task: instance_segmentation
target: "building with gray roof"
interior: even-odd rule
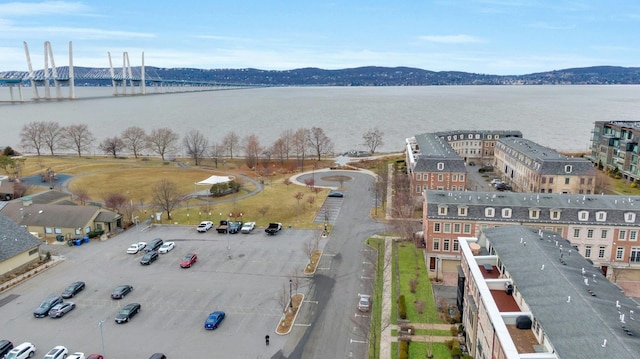
[[[478,238],[460,238],[461,265],[464,281],[461,297],[466,340],[472,356],[477,358],[492,357],[540,359],[559,358],[636,358],[640,350],[640,308],[635,300],[625,296],[617,286],[606,279],[600,271],[592,267],[590,262],[575,251],[571,243],[557,233],[518,225],[483,229]],[[478,246],[485,250],[477,251]]]
[[[42,241],[30,234],[27,229],[17,224],[6,216],[0,214],[0,275],[5,275],[21,268],[35,261],[39,260],[39,247],[42,243]]]
[[[505,181],[511,185],[514,190],[526,192],[588,194],[595,193],[596,179],[596,171],[593,165],[589,160],[579,157],[572,157],[561,154],[552,149],[548,148],[526,139],[513,137],[511,138],[501,138],[496,144],[494,158],[494,170]]]

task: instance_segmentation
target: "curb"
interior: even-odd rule
[[[0,290],[0,294],[16,286],[29,279],[38,275],[59,264],[65,260],[65,258],[61,256],[52,256],[50,261],[19,276],[4,283],[0,284],[0,288],[5,288]]]
[[[302,300],[301,298],[300,304],[296,312],[292,321],[292,323],[288,330],[285,332],[279,332],[278,329],[280,325],[281,324],[278,324],[275,330],[275,333],[279,335],[286,335],[290,333],[292,329],[295,324],[297,317],[301,309],[304,302],[305,295],[301,293],[297,293],[297,294],[302,295]],[[281,323],[284,318],[285,318],[285,314],[281,315],[281,319],[278,323]]]
[[[321,250],[320,256],[318,259],[318,261],[313,271],[308,272],[306,269],[308,266],[309,265],[305,266],[305,270],[303,270],[303,274],[308,277],[310,277],[314,276],[317,270],[319,264],[324,254],[324,250]],[[311,262],[307,263],[310,264],[310,263]]]

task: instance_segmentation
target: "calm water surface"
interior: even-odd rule
[[[0,104],[2,127],[0,131],[0,146],[8,145],[21,150],[19,135],[23,125],[32,121],[56,121],[62,125],[86,123],[99,141],[119,134],[127,127],[137,125],[148,131],[160,127],[170,127],[181,135],[192,129],[198,129],[209,138],[210,143],[221,141],[225,134],[233,130],[241,137],[256,133],[263,146],[269,146],[287,129],[321,127],[334,143],[336,152],[365,148],[361,134],[376,126],[384,132],[384,145],[378,149],[384,152],[402,150],[405,137],[426,132],[461,129],[509,129],[522,131],[526,138],[559,150],[582,151],[588,148],[594,120],[640,120],[640,86],[442,86],[437,87],[293,87],[248,89],[122,97],[113,97],[109,88],[76,88],[77,101],[44,101],[21,104]],[[9,100],[9,89],[0,87],[0,100]],[[26,87],[22,93],[26,99],[33,93]]]

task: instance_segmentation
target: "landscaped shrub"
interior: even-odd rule
[[[399,341],[399,359],[408,359],[409,347],[409,341]]]
[[[212,195],[217,197],[222,196],[233,193],[238,192],[240,188],[240,184],[238,182],[234,181],[229,181],[231,182],[227,182],[215,184],[210,188],[210,192]]]
[[[451,357],[455,359],[459,359],[462,355],[462,351],[460,347],[454,347],[451,351]]]
[[[458,334],[458,328],[456,326],[452,326],[450,327],[451,335],[453,336],[457,336]]]
[[[398,299],[398,314],[401,320],[402,319],[407,319],[407,312],[405,299],[404,295],[400,295]]]
[[[416,293],[417,288],[419,284],[419,283],[418,279],[415,278],[410,280],[410,289],[411,293]]]
[[[457,343],[457,340],[455,340],[451,339],[444,342],[444,343],[450,351],[454,348],[455,343]]]

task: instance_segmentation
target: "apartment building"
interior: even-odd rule
[[[640,122],[636,121],[596,121],[592,133],[592,142],[590,160],[598,166],[619,172],[622,178],[632,181],[640,180],[640,161],[638,144],[640,141]]]
[[[423,192],[423,227],[426,249],[427,265],[432,270],[436,270],[437,262],[442,261],[441,266],[449,265],[454,267],[460,259],[460,249],[457,237],[477,237],[483,229],[511,225],[519,225],[553,231],[560,237],[568,239],[574,251],[578,252],[610,277],[615,274],[610,269],[620,269],[640,271],[640,197],[634,196],[545,194],[506,192],[467,192],[434,190]]]
[[[640,349],[640,321],[637,302],[623,295],[615,285],[604,278],[600,271],[592,267],[590,262],[574,251],[571,243],[553,231],[546,231],[518,225],[483,229],[477,238],[460,237],[461,268],[459,276],[458,302],[461,307],[465,339],[471,356],[475,358],[534,359],[591,358],[636,358]]]
[[[494,171],[517,192],[555,193],[574,194],[590,194],[595,193],[597,171],[589,160],[581,158],[570,157],[526,139],[525,138],[502,138],[496,143],[494,157]]]
[[[417,197],[421,196],[422,191],[429,189],[460,190],[465,190],[467,185],[467,164],[481,166],[486,163],[492,163],[496,141],[504,137],[522,137],[522,133],[518,131],[478,131],[462,130],[420,134],[406,140],[406,157],[407,169],[413,194]]]

